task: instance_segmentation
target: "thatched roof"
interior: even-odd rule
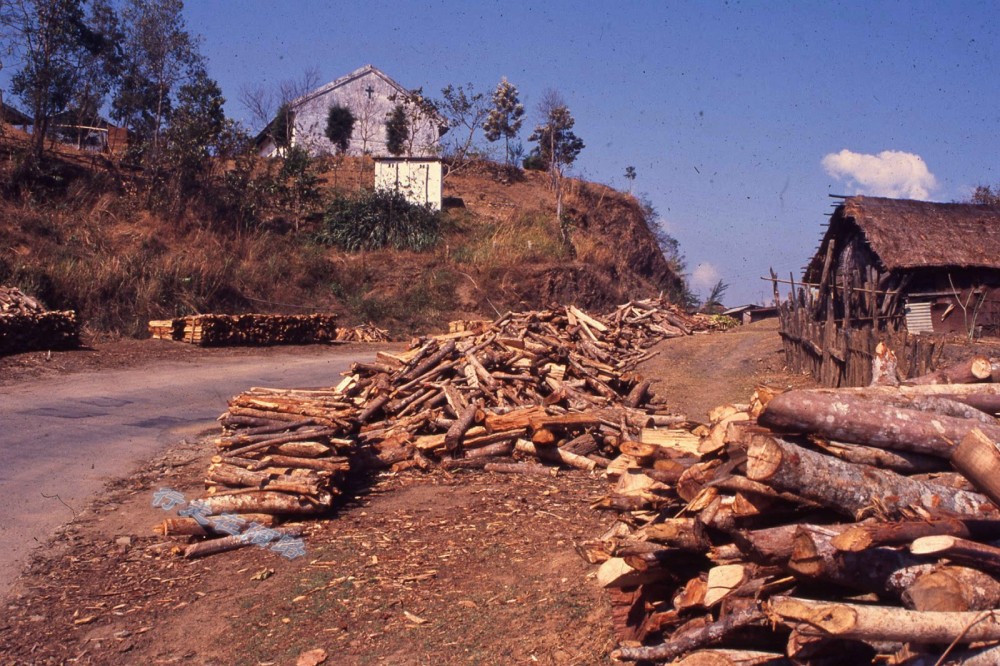
[[[858,229],[878,259],[883,270],[892,271],[937,267],[990,268],[1000,269],[1000,207],[971,204],[942,203],[860,196],[846,197],[832,214],[829,227],[816,254],[807,267],[805,280],[818,281],[830,238],[843,239]]]

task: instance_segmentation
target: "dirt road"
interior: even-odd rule
[[[227,398],[251,386],[328,386],[336,383],[352,361],[369,358],[370,352],[326,348],[326,353],[272,353],[266,357],[205,357],[195,363],[158,363],[133,369],[82,373],[0,387],[0,455],[4,462],[0,469],[0,485],[3,489],[4,509],[0,514],[0,594],[4,594],[31,549],[46,540],[54,527],[73,518],[107,481],[129,474],[136,466],[184,438],[191,438],[214,425],[214,419],[224,410]]]

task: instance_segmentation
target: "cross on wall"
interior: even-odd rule
[[[370,83],[365,90],[365,91],[368,95],[368,99],[372,99],[373,94],[375,91],[372,85]]]

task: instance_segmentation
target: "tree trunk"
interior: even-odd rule
[[[901,642],[949,644],[953,642],[964,644],[1000,640],[1000,616],[982,612],[922,612],[893,607],[827,602],[788,597],[772,597],[767,605],[772,616],[805,635],[826,635],[875,642]]]
[[[845,462],[803,448],[782,440],[762,435],[753,437],[748,453],[747,478],[766,483],[779,489],[797,493],[826,507],[849,515],[854,518],[876,509],[891,514],[897,514],[911,506],[921,507],[929,512],[971,516],[997,513],[997,509],[984,495],[952,489],[927,482],[915,481],[889,471]]]
[[[704,646],[719,643],[728,635],[741,628],[766,619],[764,613],[754,606],[749,606],[734,613],[727,615],[701,629],[686,633],[663,644],[649,647],[622,647],[612,652],[612,659],[631,661],[669,661],[685,653]]]
[[[941,535],[917,538],[910,546],[911,553],[919,555],[938,555],[946,557],[951,560],[981,569],[987,569],[994,572],[1000,572],[1000,547],[990,545],[952,536]]]
[[[831,394],[814,391],[792,391],[773,397],[758,419],[760,424],[779,431],[814,434],[834,440],[915,452],[950,458],[955,446],[973,427],[980,427],[986,435],[1000,442],[1000,426],[981,424],[967,419],[923,413],[915,410],[884,406],[844,393]]]

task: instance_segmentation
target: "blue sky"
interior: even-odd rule
[[[230,116],[246,117],[237,94],[245,84],[274,85],[316,67],[324,83],[371,62],[404,85],[436,94],[446,85],[470,82],[487,92],[505,75],[519,88],[530,115],[545,88],[560,90],[576,119],[576,132],[587,144],[574,169],[577,175],[625,189],[624,168],[634,164],[638,174],[634,189],[650,198],[685,253],[693,286],[702,296],[719,277],[730,285],[726,303],[764,302],[771,288],[759,279],[772,266],[781,274],[798,273],[816,248],[831,201],[827,194],[876,194],[946,201],[965,198],[975,185],[1000,182],[1000,95],[994,79],[1000,58],[996,4],[965,2],[591,2],[451,2],[188,0],[185,14],[190,30],[201,35],[211,74],[223,87]],[[535,121],[531,116],[522,134],[525,140]]]

